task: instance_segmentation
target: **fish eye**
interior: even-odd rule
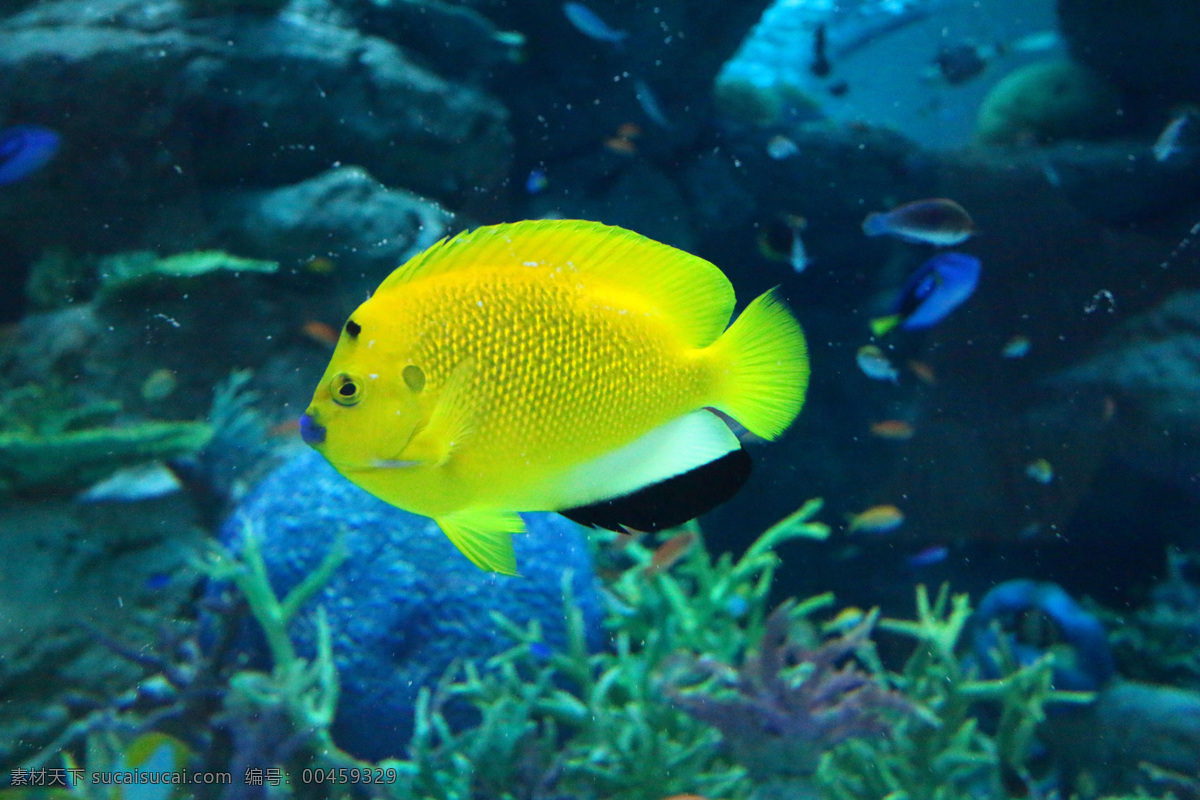
[[[415,393],[418,393],[422,391],[426,382],[425,372],[415,365],[407,365],[402,372],[402,378],[409,389]]]
[[[357,404],[362,397],[362,385],[347,373],[339,373],[332,378],[330,385],[330,393],[333,400],[340,405],[349,406]]]

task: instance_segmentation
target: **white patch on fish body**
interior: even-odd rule
[[[160,461],[155,461],[118,470],[77,495],[75,499],[83,503],[108,502],[135,502],[165,496],[179,491],[183,486],[173,471]]]

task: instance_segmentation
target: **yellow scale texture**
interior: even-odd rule
[[[516,459],[532,460],[541,468],[575,464],[609,451],[700,405],[707,380],[706,361],[687,354],[664,320],[646,315],[649,306],[639,297],[590,282],[584,290],[572,274],[543,268],[520,270],[509,268],[472,274],[470,281],[455,280],[453,275],[405,287],[414,295],[412,304],[404,303],[420,327],[413,359],[439,387],[457,364],[468,358],[475,366],[469,391],[474,441],[463,449],[474,452],[476,443],[484,445],[500,470],[512,470]]]

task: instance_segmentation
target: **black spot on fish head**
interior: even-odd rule
[[[344,328],[346,333],[353,339],[357,339],[357,338],[361,332],[361,326],[351,318],[346,323]]]
[[[419,393],[423,390],[426,382],[426,377],[425,373],[419,366],[409,364],[402,371],[402,378],[404,382],[412,392]]]

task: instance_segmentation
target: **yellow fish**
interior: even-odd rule
[[[711,263],[629,231],[588,221],[536,220],[484,227],[438,243],[397,269],[346,322],[327,370],[301,420],[302,437],[352,482],[399,508],[431,517],[467,557],[482,569],[517,574],[510,534],[524,531],[518,511],[557,511],[584,524],[651,530],[681,523],[729,499],[748,474],[749,460],[717,409],[765,440],[781,436],[802,407],[809,372],[802,329],[772,290],[754,300],[727,330],[735,299],[729,279]],[[684,516],[648,520],[645,508],[622,503],[666,487],[689,505]],[[678,491],[687,478],[725,482],[706,491]]]

